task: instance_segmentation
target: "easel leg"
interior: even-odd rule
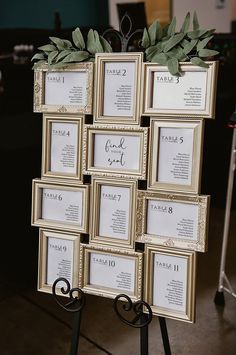
[[[145,326],[140,328],[140,354],[143,355],[148,355],[148,325]],[[147,314],[142,314],[141,319],[141,323],[145,323],[146,322],[148,318]]]
[[[77,355],[78,351],[79,342],[80,330],[81,318],[82,314],[82,310],[75,312],[73,323],[72,334],[71,344],[70,355]]]
[[[171,355],[171,351],[169,341],[168,332],[167,330],[165,318],[161,317],[158,317],[160,325],[161,332],[163,344],[164,349],[165,353],[165,355]]]

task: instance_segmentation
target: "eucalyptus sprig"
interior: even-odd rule
[[[38,48],[40,52],[34,55],[31,60],[34,61],[38,61],[34,65],[34,69],[42,65],[47,63],[50,68],[55,68],[62,67],[70,63],[74,63],[88,61],[93,61],[96,53],[112,52],[112,48],[106,39],[99,35],[97,31],[92,29],[89,30],[86,43],[80,29],[76,28],[72,33],[73,44],[68,40],[55,37],[49,37],[50,43],[42,46]]]
[[[214,29],[204,29],[200,28],[196,12],[194,12],[192,26],[192,30],[189,30],[190,26],[190,15],[189,11],[185,17],[182,27],[179,32],[176,32],[176,17],[173,18],[170,24],[162,28],[158,20],[153,22],[148,29],[144,29],[141,45],[145,50],[146,61],[167,65],[169,72],[173,75],[180,76],[180,69],[179,62],[189,61],[195,65],[206,68],[209,67],[205,60],[218,54],[219,52],[207,48],[208,43],[213,37]]]

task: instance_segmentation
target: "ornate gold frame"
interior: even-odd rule
[[[90,266],[89,268],[90,254],[94,252],[105,255],[104,254],[128,259],[133,257],[135,260],[135,280],[134,293],[124,291],[131,299],[135,301],[139,300],[142,296],[142,290],[143,268],[143,253],[136,252],[120,248],[115,248],[104,246],[105,247],[93,245],[80,244],[80,255],[79,278],[79,287],[86,293],[93,295],[110,298],[114,298],[123,291],[122,290],[96,285],[90,285],[89,280]]]
[[[195,323],[195,304],[196,270],[196,262],[197,254],[195,251],[191,251],[174,249],[170,249],[162,247],[159,247],[147,244],[145,247],[145,271],[144,276],[145,280],[144,299],[151,307],[154,315],[183,321],[191,323]],[[185,312],[170,309],[159,306],[153,304],[154,271],[154,256],[156,253],[159,254],[187,259],[187,263],[186,298]],[[156,282],[160,281],[157,278]],[[161,279],[160,282],[161,285]]]
[[[92,230],[90,239],[91,243],[103,244],[112,245],[120,247],[134,248],[135,230],[135,220],[136,202],[136,198],[137,182],[129,180],[107,179],[96,177],[92,178],[92,194],[91,215],[90,222]],[[99,228],[100,208],[100,204],[101,186],[113,186],[123,188],[129,188],[130,192],[129,211],[129,219],[128,223],[129,227],[128,238],[129,239],[125,240],[108,236],[103,236],[99,235]]]
[[[94,64],[91,62],[87,62],[83,63],[74,63],[69,65],[65,65],[65,67],[56,69],[50,69],[50,72],[87,72],[87,85],[86,89],[87,95],[87,103],[85,106],[71,105],[45,105],[45,98],[44,100],[45,92],[45,75],[49,70],[48,65],[44,65],[34,70],[34,112],[63,113],[61,114],[73,113],[92,114],[93,86],[93,72]]]
[[[52,285],[47,284],[46,279],[47,281],[47,258],[48,254],[47,245],[47,238],[51,237],[61,239],[69,240],[73,241],[73,260],[72,283],[71,288],[78,287],[79,263],[79,250],[80,238],[79,240],[80,234],[73,234],[68,232],[58,231],[40,228],[39,231],[39,243],[38,266],[38,291],[49,293],[52,293]],[[61,292],[61,287],[57,287],[57,294],[62,296],[66,296]],[[66,295],[68,298],[68,294]]]
[[[89,186],[85,185],[75,185],[62,182],[48,181],[37,179],[33,179],[32,184],[32,207],[31,222],[32,226],[42,227],[68,231],[75,232],[88,233],[88,212],[89,190]],[[42,190],[45,188],[66,191],[81,191],[83,195],[82,202],[82,225],[78,227],[78,224],[42,219]]]
[[[114,126],[104,125],[84,125],[83,146],[83,174],[98,175],[105,177],[131,178],[142,179],[146,179],[147,152],[148,136],[148,128],[144,127],[130,126],[122,126],[118,125]],[[125,169],[123,170],[119,169],[99,168],[93,166],[94,146],[94,134],[103,134],[129,136],[140,136],[140,148],[139,167],[138,171],[134,171],[130,169]]]
[[[190,120],[176,119],[166,119],[152,118],[151,121],[150,131],[149,150],[149,159],[148,182],[148,190],[160,190],[180,192],[193,193],[199,193],[201,178],[202,155],[203,143],[203,134],[205,121],[201,120]],[[157,179],[158,163],[159,145],[159,141],[160,129],[163,128],[179,128],[185,129],[189,128],[194,130],[193,137],[192,171],[191,176],[191,184],[189,185],[165,182],[158,182]]]
[[[143,53],[131,53],[97,53],[95,57],[96,72],[95,73],[95,88],[94,93],[95,97],[94,116],[94,123],[108,123],[115,124],[113,123],[124,124],[138,124],[140,120],[140,109],[141,79],[140,81],[141,75],[143,57]],[[103,116],[104,82],[105,77],[104,68],[106,62],[133,62],[135,65],[135,90],[133,101],[133,117],[127,116]]]
[[[205,110],[187,110],[176,109],[175,107],[167,109],[159,109],[153,108],[151,103],[152,97],[153,78],[154,72],[159,72],[157,71],[165,72],[170,75],[167,66],[160,65],[151,63],[143,63],[143,89],[142,96],[143,100],[142,105],[142,115],[151,116],[161,116],[159,117],[167,116],[171,117],[175,116],[176,118],[181,117],[190,119],[199,117],[200,118],[214,118],[215,114],[215,110],[216,92],[217,84],[218,62],[214,61],[215,62],[206,62],[209,64],[209,68],[203,68],[199,67],[187,62],[182,62],[180,66],[181,72],[188,72],[205,71],[207,72],[206,97],[206,101]],[[174,95],[174,92],[170,92],[169,95]],[[178,90],[177,86],[175,90]]]
[[[207,239],[209,220],[209,212],[210,196],[196,195],[198,196],[183,194],[172,194],[157,192],[138,191],[136,227],[137,241],[159,245],[171,248],[179,248],[198,251],[196,252],[207,252]],[[157,235],[147,234],[147,214],[148,202],[151,200],[169,202],[169,206],[173,206],[173,203],[183,203],[187,205],[195,205],[198,207],[197,234],[197,241],[189,238],[179,237],[175,235]]]
[[[43,132],[42,165],[42,178],[61,179],[70,180],[74,181],[78,183],[82,183],[82,148],[81,150],[82,137],[83,117],[77,116],[64,115],[48,114],[43,114]],[[50,169],[50,164],[51,142],[51,123],[58,122],[68,124],[73,124],[77,125],[78,130],[77,139],[77,148],[76,152],[77,156],[76,162],[77,166],[76,167],[76,174],[59,172],[52,172]]]

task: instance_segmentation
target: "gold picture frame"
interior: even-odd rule
[[[164,248],[146,244],[145,249],[145,271],[144,275],[145,281],[144,299],[150,306],[154,315],[183,321],[191,323],[195,323],[195,306],[196,262],[196,252],[192,251]]]
[[[173,194],[158,192],[138,191],[136,228],[137,237],[137,241],[159,245],[171,248],[180,248],[190,250],[194,250],[198,252],[207,252],[207,239],[209,220],[209,215],[210,195],[204,195]]]
[[[33,226],[56,229],[81,233],[88,233],[88,212],[89,190],[89,186],[85,185],[75,185],[62,182],[48,181],[37,179],[33,179],[32,184],[32,212],[31,221]]]
[[[52,293],[52,287],[53,283],[57,278],[62,277],[66,278],[69,281],[71,288],[78,287],[79,265],[79,255],[80,235],[78,234],[61,231],[52,230],[40,228],[39,231],[39,244],[38,267],[38,291],[49,293]],[[65,296],[61,291],[61,286],[66,288],[66,284],[58,282],[56,287],[58,295]]]
[[[135,232],[135,221],[136,199],[137,182],[130,180],[113,179],[94,177],[92,180],[92,193],[91,214],[90,223],[92,227],[90,241],[93,243],[115,246],[130,248],[134,248]]]
[[[96,71],[95,76],[95,91],[94,122],[97,123],[138,124],[140,120],[140,112],[141,76],[143,53],[97,53],[95,56]]]
[[[49,69],[48,65],[44,65],[34,70],[34,112],[60,113],[64,114],[71,113],[92,114],[93,88],[93,73],[94,63],[90,62],[83,63],[74,63],[61,68]]]
[[[78,183],[82,183],[82,138],[83,116],[75,116],[51,114],[43,114],[43,138],[42,161],[42,178],[50,179],[61,179],[70,180]]]
[[[98,175],[105,177],[130,178],[134,178],[144,180],[146,179],[147,151],[148,137],[148,127],[123,126],[117,125],[116,126],[102,125],[87,125],[84,127],[83,144],[83,174]]]
[[[153,116],[185,117],[189,119],[194,118],[214,118],[215,114],[216,89],[217,85],[218,61],[213,61],[211,62],[207,62],[210,68],[204,68],[196,66],[191,63],[185,62],[180,63],[181,76],[174,76],[169,73],[167,66],[150,63],[143,63],[143,92],[142,115]]]
[[[110,298],[115,298],[118,294],[123,293],[127,294],[134,301],[140,300],[142,296],[143,257],[143,253],[133,251],[120,248],[105,247],[85,244],[80,244],[80,250],[79,287],[86,293],[93,295]]]
[[[148,187],[149,190],[160,190],[191,193],[198,194],[200,190],[203,141],[204,120],[199,120],[169,119],[152,118],[150,127],[149,156]]]

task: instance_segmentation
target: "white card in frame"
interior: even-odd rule
[[[132,300],[140,300],[142,293],[143,253],[133,251],[120,248],[105,247],[85,244],[80,244],[80,259],[79,286],[85,293],[110,298],[115,298],[118,294],[123,293],[127,294]]]
[[[43,139],[42,162],[42,178],[62,179],[75,181],[78,183],[82,183],[82,153],[81,149],[82,141],[82,122],[83,118],[79,116],[48,114],[43,114]]]
[[[114,177],[146,179],[147,148],[148,136],[148,128],[131,126],[122,126],[118,125],[114,126],[104,125],[87,125],[84,127],[83,162],[83,173],[85,174],[107,176]]]
[[[106,178],[93,177],[92,182],[92,200],[90,220],[92,228],[90,241],[92,243],[112,245],[116,245],[121,247],[134,248],[135,226],[136,195],[137,181]]]
[[[72,288],[78,286],[79,264],[79,252],[80,234],[73,233],[40,228],[39,231],[39,249],[38,272],[38,291],[52,293],[52,286],[55,280],[60,277],[66,278],[70,284]],[[61,286],[66,288],[66,284],[62,282],[57,282],[57,293],[63,296],[65,296],[61,291]]]
[[[107,123],[117,123],[138,124],[140,119],[140,104],[141,76],[143,53],[97,53],[95,57],[96,68],[95,81],[95,97],[94,118],[94,122]]]
[[[38,179],[34,179],[32,183],[32,225],[40,227],[59,229],[63,229],[67,231],[87,233],[88,229],[88,210],[89,186],[83,185],[75,185],[66,183],[51,181],[47,181]]]
[[[148,189],[155,190],[161,190],[194,193],[198,193],[200,188],[200,183],[202,158],[203,136],[204,120],[193,120],[189,121],[182,119],[157,119],[152,118],[151,122],[149,148],[149,160],[148,183]]]
[[[92,114],[93,73],[93,68],[94,64],[90,61],[85,63],[79,63],[67,65],[63,68],[49,69],[47,65],[44,65],[34,70],[34,112],[65,113],[73,113]]]
[[[203,252],[207,252],[207,240],[209,217],[209,212],[210,196],[206,195],[173,194],[157,192],[148,192],[138,191],[137,214],[137,220],[136,229],[138,241],[160,245],[172,248],[179,248]]]
[[[165,248],[146,244],[145,249],[145,284],[144,299],[150,306],[154,315],[165,317],[192,323],[195,321],[195,302],[196,266],[196,251],[191,251]]]
[[[181,76],[174,76],[170,74],[166,66],[149,63],[143,63],[143,101],[142,114],[150,116],[168,116],[185,117],[189,119],[194,118],[214,118],[215,112],[216,89],[217,85],[218,61],[213,62],[207,62],[210,68],[204,68],[188,63],[182,62],[180,66]]]

